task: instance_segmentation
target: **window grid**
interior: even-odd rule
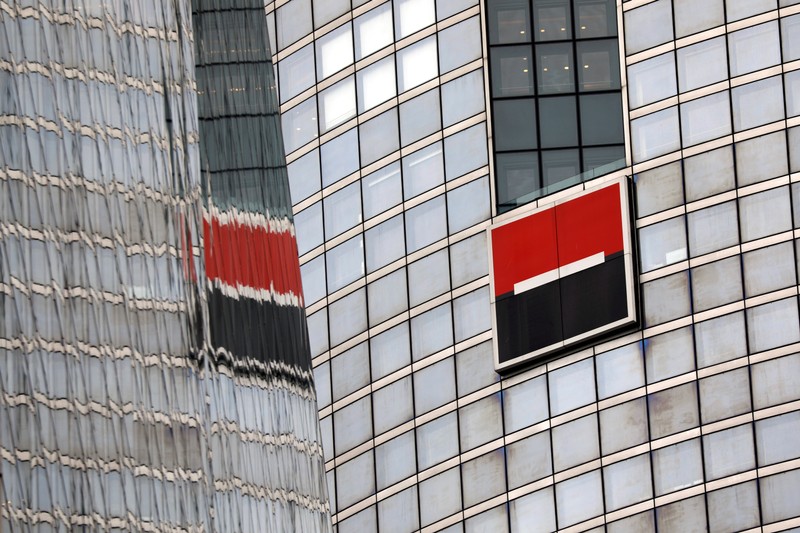
[[[489,66],[492,89],[494,151],[497,188],[497,211],[501,213],[540,197],[625,166],[620,83],[617,50],[615,7],[610,3],[592,2],[594,9],[605,8],[605,17],[593,17],[604,21],[605,30],[572,38],[569,29],[584,30],[592,23],[578,18],[574,11],[591,6],[588,1],[541,2],[489,3]],[[563,20],[553,27],[558,33],[555,38],[543,37],[555,21],[551,17],[554,10],[560,12]],[[591,131],[591,124],[604,122],[603,132]],[[596,71],[605,73],[592,82],[591,73]],[[518,33],[509,31],[512,22],[521,28]],[[519,68],[528,75],[528,82],[520,79]],[[569,73],[559,81],[552,72]],[[563,125],[573,123],[574,131]],[[529,38],[532,27],[535,39]]]
[[[458,429],[456,458],[459,484],[458,497],[463,507],[469,479],[465,477],[464,463],[477,465],[476,461],[498,450],[507,450],[510,445],[525,442],[535,436],[546,435],[552,451],[552,431],[589,414],[597,417],[598,433],[601,440],[604,426],[600,414],[636,401],[646,401],[653,395],[683,386],[694,387],[697,392],[695,407],[698,419],[705,408],[701,383],[711,383],[708,378],[725,379],[727,373],[749,366],[751,375],[758,369],[758,375],[772,375],[766,369],[793,359],[798,346],[797,341],[761,349],[754,345],[752,335],[746,334],[741,342],[744,346],[744,354],[731,352],[728,359],[718,360],[706,354],[708,339],[719,337],[719,332],[741,322],[745,333],[760,326],[772,305],[784,305],[788,300],[796,309],[797,281],[773,286],[768,291],[700,310],[692,298],[695,291],[689,284],[685,286],[688,310],[662,323],[654,324],[642,332],[631,337],[627,346],[642,345],[637,356],[641,366],[641,379],[633,377],[623,389],[607,397],[600,397],[600,361],[609,351],[603,348],[595,348],[589,356],[592,361],[595,396],[595,400],[555,417],[548,398],[547,414],[540,420],[509,429],[507,399],[515,388],[543,379],[548,389],[551,374],[561,365],[579,365],[582,356],[572,356],[542,368],[544,375],[538,375],[539,370],[533,369],[523,376],[492,382],[485,380],[475,389],[462,387],[454,377],[455,396],[432,412],[417,414],[414,377],[440,363],[458,370],[460,358],[466,351],[477,348],[490,339],[489,331],[471,337],[457,346],[451,345],[414,363],[410,360],[381,379],[377,387],[373,385],[368,390],[382,389],[411,376],[412,419],[381,434],[361,445],[336,457],[328,456],[327,468],[332,474],[343,464],[411,430],[419,440],[419,433],[425,425],[453,415]],[[713,526],[716,514],[712,516],[712,506],[721,492],[734,489],[733,480],[729,477],[711,481],[706,479],[705,436],[751,426],[755,435],[755,420],[768,419],[794,413],[800,408],[797,393],[778,393],[780,403],[757,406],[755,398],[763,397],[765,378],[753,378],[749,380],[752,410],[742,415],[734,414],[718,421],[701,421],[689,428],[652,440],[650,427],[653,422],[646,413],[647,438],[642,442],[608,453],[600,442],[600,462],[594,467],[593,459],[589,460],[593,470],[598,472],[603,487],[602,512],[589,518],[584,530],[607,522],[607,530],[612,532],[613,522],[647,516],[635,513],[642,505],[658,508],[652,514],[652,522],[668,520],[673,508],[695,502],[696,489],[690,487],[673,491],[616,509],[606,505],[607,490],[605,468],[652,454],[669,446],[688,443],[700,450],[701,478],[706,484],[707,494],[699,496],[703,508],[708,507],[708,524]],[[665,206],[658,205],[640,216],[639,230],[681,216],[688,221],[681,224],[680,233],[688,249],[690,240],[690,224],[687,217],[701,210],[721,206],[731,201],[737,204],[735,224],[736,244],[691,258],[689,248],[684,259],[643,272],[639,280],[645,285],[679,274],[688,275],[688,270],[715,265],[710,260],[738,256],[743,247],[746,253],[766,251],[782,243],[791,245],[796,266],[796,248],[793,234],[786,232],[795,228],[794,220],[788,229],[761,234],[752,240],[743,243],[739,218],[743,216],[739,207],[741,201],[752,196],[779,190],[794,191],[791,181],[791,171],[754,183],[735,182],[718,192],[692,199],[688,196],[695,186],[683,180],[685,160],[678,163],[680,167],[678,181],[675,204]],[[430,524],[423,522],[421,516],[416,515],[417,527],[444,528],[461,522],[466,518],[470,524],[482,519],[492,524],[495,519],[511,528],[514,523],[515,501],[552,489],[551,508],[555,506],[555,485],[582,474],[568,470],[566,476],[559,471],[557,482],[553,476],[537,477],[515,491],[510,507],[505,507],[508,500],[509,481],[500,493],[465,509],[463,516],[461,509]],[[377,498],[370,496],[343,509],[339,509],[334,519],[343,531],[348,531],[348,524],[355,524],[364,517],[373,516],[379,530],[383,530],[378,517],[382,503],[406,491],[409,485],[419,488],[419,483],[427,481],[438,475],[452,470],[452,459],[445,459],[389,487]],[[677,374],[653,380],[644,368],[650,349],[646,344],[654,339],[670,334],[676,335],[688,326],[693,352],[690,370],[679,369]],[[487,402],[498,393],[504,398],[500,405],[502,416],[501,441],[490,436],[488,441],[470,449],[463,449],[461,445],[464,428],[460,419],[462,410],[479,402]],[[771,123],[767,127],[755,126],[737,133],[735,140],[732,132],[719,140],[704,140],[692,148],[692,154],[703,154],[715,149],[730,147],[738,152],[747,148],[747,142],[776,131],[782,131],[783,124]],[[448,247],[440,241],[414,256],[414,261],[407,260],[378,272],[379,276],[369,279],[371,284],[405,267],[407,279],[410,265]],[[451,289],[408,310],[405,316],[412,317],[436,307],[466,293],[458,292],[451,281]],[[798,466],[796,457],[776,466],[770,465],[768,480],[775,479],[776,486]],[[335,406],[321,406],[323,415],[328,417],[357,401],[366,390],[360,389],[339,400]],[[333,299],[326,297],[315,308],[321,312],[340,297],[344,297],[355,287],[363,287],[363,282],[356,281],[335,295]],[[780,516],[771,510],[764,510],[762,515],[763,490],[756,489],[759,523],[764,523],[769,517]],[[341,348],[323,352],[315,358],[315,365],[320,366],[342,355]],[[748,84],[771,78],[774,74],[768,66],[747,77]],[[692,89],[690,101],[724,92],[717,89],[708,93],[704,87]],[[448,237],[450,268],[453,269],[452,247],[479,234],[478,230],[455,242]],[[367,226],[388,220],[397,215],[393,208],[378,215]],[[744,180],[744,171],[733,156],[731,163],[734,179]],[[657,101],[634,111],[631,115],[635,119],[657,106],[664,101]],[[485,278],[477,277],[467,284],[469,291],[487,286]],[[554,514],[554,527],[561,529],[572,526]],[[409,323],[407,318],[388,319],[394,328]],[[738,269],[743,291],[745,286],[748,266]],[[794,143],[787,129],[786,141],[786,153],[792,153]],[[318,195],[328,198],[340,189],[335,185]],[[765,475],[756,469],[743,470],[743,476]],[[650,460],[652,494],[655,495],[655,478],[652,473],[655,464]],[[681,117],[677,116],[678,147],[681,146]],[[446,187],[423,197],[426,201],[442,194]],[[346,230],[344,234],[349,238],[363,230],[357,225],[355,230]],[[306,262],[319,256],[314,249],[304,258]],[[422,503],[418,492],[414,513],[418,513]],[[748,27],[748,20],[737,23],[737,31]],[[654,167],[649,163],[641,164],[635,160],[636,168]],[[483,177],[476,174],[467,183],[475,183]],[[451,328],[455,331],[455,319],[451,310]],[[794,197],[789,204],[790,213],[794,213]],[[640,56],[646,59],[650,52],[644,51]],[[549,430],[542,425],[546,421],[552,426]],[[550,470],[555,470],[551,453]],[[788,92],[785,105],[788,110]],[[342,242],[333,237],[335,244]],[[349,346],[350,340],[341,346]],[[618,343],[611,342],[606,348]],[[312,205],[304,201],[303,206]]]

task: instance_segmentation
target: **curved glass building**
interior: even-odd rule
[[[800,4],[789,0],[292,0],[267,2],[268,17],[274,27],[279,92],[334,522],[339,531],[608,531],[785,531],[800,528],[800,319],[798,313],[797,241],[800,156]],[[560,216],[602,186],[623,183],[630,209],[616,209],[629,244],[564,259],[599,226],[592,221]],[[564,287],[619,252],[632,258],[631,283],[595,299],[574,299]],[[636,323],[590,336],[555,326],[554,314],[596,333],[611,300],[631,298]],[[510,227],[527,215],[558,218],[552,240],[545,231],[520,231],[497,255],[495,229]],[[540,307],[525,302],[502,315],[502,301],[554,285],[551,315],[530,319]],[[499,330],[542,345],[496,363]],[[556,259],[503,287],[498,272],[532,263],[557,241]]]
[[[288,186],[263,5],[254,2],[189,0],[100,2],[2,2],[0,6],[0,531],[328,531],[330,518]]]

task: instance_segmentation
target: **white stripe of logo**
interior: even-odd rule
[[[601,264],[605,261],[605,256],[603,252],[599,252],[595,254],[571,263],[564,266],[535,276],[514,284],[514,294],[516,295],[559,279]]]

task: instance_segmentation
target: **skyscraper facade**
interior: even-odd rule
[[[800,143],[800,4],[786,0],[484,0],[292,0],[267,3],[278,85],[333,520],[338,531],[789,531],[800,527],[800,321],[798,314],[798,255]],[[498,359],[498,268],[504,266],[492,243],[494,230],[571,203],[617,183],[630,209],[618,210],[631,246],[606,250],[606,259],[630,252],[634,269],[629,287],[636,319],[588,338],[574,335],[505,365]],[[517,263],[526,261],[546,239],[536,237],[507,245]],[[556,262],[552,280],[565,280],[577,267]],[[535,332],[543,322],[521,322],[513,326]]]
[[[286,171],[263,4],[243,1],[133,1],[3,2],[0,6],[0,389],[0,531],[327,531],[331,527]]]

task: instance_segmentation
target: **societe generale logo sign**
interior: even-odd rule
[[[495,367],[499,371],[563,351],[594,338],[637,323],[636,296],[630,229],[629,193],[626,177],[587,189],[576,195],[524,213],[488,228],[491,277],[491,290]]]

